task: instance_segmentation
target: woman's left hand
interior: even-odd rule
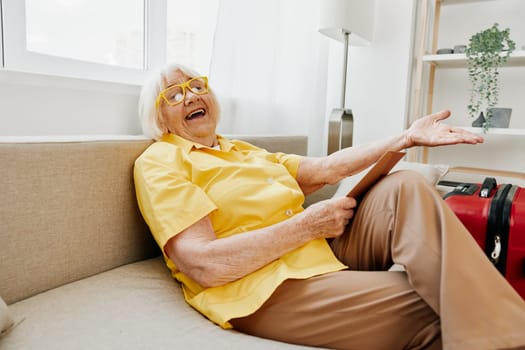
[[[431,147],[435,146],[457,144],[463,143],[468,144],[475,144],[483,142],[483,138],[480,136],[458,127],[454,127],[447,124],[441,123],[441,121],[448,118],[451,114],[449,110],[445,110],[440,112],[422,117],[414,122],[407,131],[405,135],[408,147],[419,146],[427,146]]]

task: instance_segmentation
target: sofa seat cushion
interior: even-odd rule
[[[50,290],[13,304],[9,306],[14,318],[18,325],[1,339],[0,346],[1,350],[14,349],[20,350],[29,349],[180,349],[267,349],[306,348],[254,337],[232,330],[223,330],[203,317],[184,302],[180,286],[173,280],[165,266],[164,261],[159,257],[127,265]]]
[[[12,327],[14,322],[9,309],[2,298],[0,296],[0,337],[1,337],[8,332],[8,330]]]

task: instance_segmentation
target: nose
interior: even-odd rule
[[[185,98],[185,102],[184,100],[185,105],[188,105],[192,103],[198,99],[199,98],[201,98],[196,94],[195,94],[188,89],[186,89]]]

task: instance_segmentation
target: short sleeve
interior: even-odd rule
[[[187,164],[185,164],[181,150],[173,146],[168,146],[157,143],[153,145],[135,161],[134,174],[135,187],[139,208],[157,243],[162,250],[168,240],[216,209],[216,206],[203,190],[191,182],[190,174],[192,168]]]
[[[271,153],[275,158],[277,162],[285,166],[293,177],[296,178],[300,162],[303,157],[298,155],[292,154],[287,154],[279,152],[275,153]]]

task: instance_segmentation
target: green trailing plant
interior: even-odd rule
[[[470,94],[470,103],[468,107],[469,116],[473,118],[477,116],[480,112],[484,112],[485,120],[483,127],[486,131],[490,126],[491,112],[491,108],[497,105],[499,98],[499,69],[506,61],[515,48],[515,42],[510,39],[510,28],[500,30],[496,22],[492,27],[475,34],[470,38],[465,52],[467,57],[469,81],[471,82],[472,88]]]

